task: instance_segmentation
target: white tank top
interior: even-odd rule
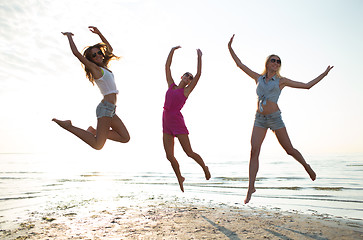
[[[106,69],[101,67],[102,72],[103,74],[101,78],[97,79],[95,79],[95,81],[101,92],[103,96],[105,96],[109,94],[114,93],[118,94],[119,92],[117,89],[115,82],[113,73]]]

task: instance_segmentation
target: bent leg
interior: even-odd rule
[[[184,192],[183,183],[185,179],[181,174],[179,164],[175,157],[174,156],[174,137],[171,135],[164,133],[163,135],[163,139],[164,151],[165,149],[167,159],[169,160],[171,164],[175,174],[178,180],[179,185],[182,192]]]
[[[209,169],[205,164],[203,160],[200,156],[200,155],[196,153],[192,150],[189,138],[187,134],[179,134],[181,135],[177,135],[179,141],[184,151],[187,155],[189,157],[195,160],[202,168],[204,172],[206,180],[209,180],[211,177],[211,173],[210,175]]]
[[[130,136],[127,129],[120,118],[116,115],[112,118],[112,120],[111,129],[109,130],[108,135],[108,139],[119,142],[126,143],[130,140]],[[98,131],[91,126],[86,130],[96,136],[97,132]]]
[[[289,155],[293,157],[301,164],[302,164],[308,174],[313,181],[316,179],[316,174],[310,166],[311,165],[307,164],[301,153],[296,149],[293,147],[287,132],[286,127],[284,127],[284,128],[276,130],[275,133],[276,136],[279,142],[286,152]]]
[[[246,198],[244,201],[245,204],[249,202],[253,193],[256,191],[255,187],[255,183],[257,174],[259,167],[259,157],[261,146],[263,142],[266,135],[267,129],[259,127],[254,126],[252,133],[251,140],[251,150],[249,166],[249,184]]]
[[[70,120],[62,121],[54,118],[51,120],[57,123],[57,124],[66,130],[72,133],[96,150],[98,150],[102,149],[104,145],[107,138],[108,129],[110,128],[111,124],[111,118],[107,117],[103,117],[98,119],[97,130],[97,134],[95,135],[91,132],[89,130],[87,131],[77,127],[73,126]]]
[[[111,126],[112,130],[109,131],[109,133],[108,137],[110,140],[117,141],[122,143],[126,143],[129,142],[130,138],[129,132],[128,131],[121,119],[116,115],[112,118],[112,122]]]

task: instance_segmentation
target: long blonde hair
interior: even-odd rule
[[[107,45],[103,43],[99,43],[92,46],[87,47],[84,51],[83,56],[89,60],[89,61],[93,62],[92,53],[91,54],[91,49],[96,48],[101,50],[104,58],[103,61],[102,66],[98,65],[101,67],[108,67],[109,62],[114,59],[118,59],[121,58],[117,56],[108,50]],[[89,68],[87,68],[84,64],[83,66],[86,73],[86,76],[93,85],[94,85],[94,78]]]
[[[267,64],[271,61],[269,60],[273,57],[278,57],[280,60],[281,62],[281,58],[278,55],[272,54],[270,55],[266,58],[265,67],[265,68],[262,74],[260,75],[264,75],[267,74]],[[281,63],[279,68],[276,73],[277,77],[282,78],[282,76],[280,74],[281,64],[283,63]],[[272,77],[274,76],[269,76]]]

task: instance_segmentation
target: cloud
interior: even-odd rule
[[[44,7],[41,1],[8,1],[0,6],[0,21],[2,24],[0,35],[0,40],[2,43],[0,50],[5,57],[5,61],[2,62],[3,66],[0,77],[5,80],[11,78],[12,83],[23,80],[38,73],[39,69],[35,70],[35,66],[44,66],[42,59],[44,54],[40,54],[42,45],[50,45],[46,43],[47,39],[42,36],[42,30],[50,21],[41,21],[42,17],[41,13]]]

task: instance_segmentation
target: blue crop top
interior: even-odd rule
[[[277,103],[278,100],[281,92],[279,85],[280,77],[279,79],[276,75],[273,77],[266,83],[266,75],[261,75],[258,79],[257,87],[256,92],[258,96],[259,104],[259,109],[262,113],[263,111],[263,106],[261,105],[266,105],[267,101],[267,100],[272,102]]]

